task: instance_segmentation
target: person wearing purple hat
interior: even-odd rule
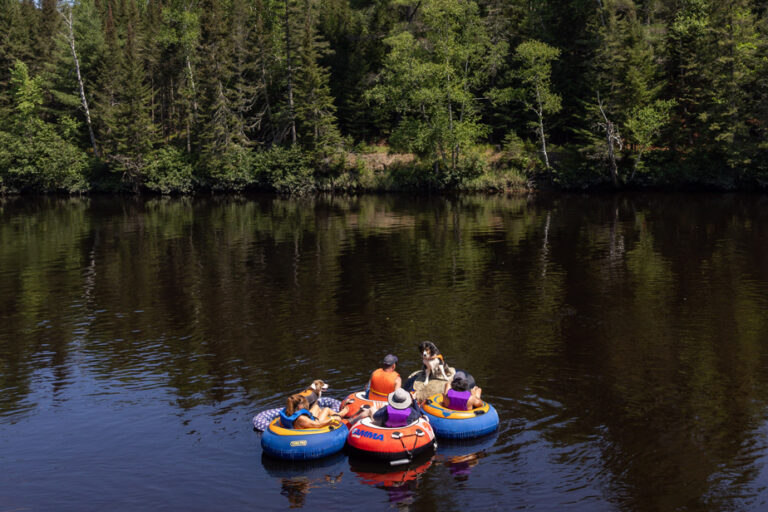
[[[394,354],[388,354],[383,360],[380,367],[371,374],[369,385],[368,398],[372,400],[381,401],[387,400],[388,395],[402,386],[401,376],[395,370],[398,359]]]

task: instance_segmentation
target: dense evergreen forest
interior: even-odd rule
[[[288,192],[337,189],[418,189],[501,190],[546,184],[565,188],[656,187],[762,188],[768,186],[768,81],[768,0],[0,0],[0,194],[17,192],[152,191],[162,193],[267,189]]]

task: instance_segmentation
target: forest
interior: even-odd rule
[[[325,191],[405,190],[511,191],[543,187],[578,190],[627,188],[757,190],[768,187],[768,11],[767,0],[287,0],[0,0],[0,194],[113,192],[175,194],[264,190],[297,194]]]

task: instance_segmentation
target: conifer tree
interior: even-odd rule
[[[335,116],[336,109],[330,91],[329,83],[330,75],[327,69],[320,64],[320,59],[329,53],[328,43],[322,40],[317,32],[318,17],[316,0],[302,0],[302,22],[298,50],[298,66],[295,77],[295,110],[298,123],[298,135],[303,145],[313,150],[320,150],[338,144],[340,139]]]

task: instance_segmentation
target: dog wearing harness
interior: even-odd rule
[[[443,356],[435,344],[430,341],[423,341],[418,348],[422,357],[423,367],[425,374],[424,386],[428,384],[430,375],[438,377],[444,380],[448,380],[448,376],[446,371],[447,365]]]
[[[322,392],[328,389],[328,385],[323,381],[319,379],[312,382],[310,386],[299,394],[306,398],[310,409],[315,405],[322,395]]]

